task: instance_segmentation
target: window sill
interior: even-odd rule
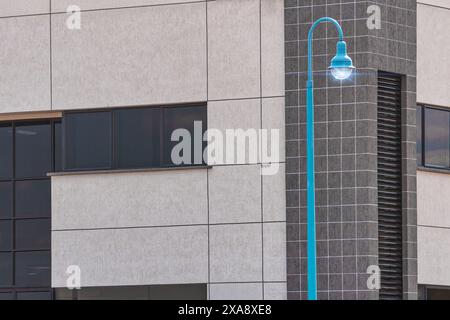
[[[450,174],[450,167],[449,169],[441,168],[428,167],[422,166],[418,166],[417,169],[417,171],[429,172],[440,173],[446,174]]]
[[[103,170],[73,171],[61,172],[57,172],[47,173],[47,176],[53,177],[54,176],[78,175],[97,174],[103,174],[126,173],[136,173],[143,172],[166,171],[189,170],[211,169],[213,167],[209,165],[200,165],[198,166],[189,166],[169,167],[151,168],[129,169],[121,169]]]

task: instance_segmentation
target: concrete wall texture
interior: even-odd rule
[[[450,286],[450,260],[449,255],[450,251],[449,247],[450,235],[450,218],[448,214],[449,202],[449,198],[441,195],[450,193],[450,179],[448,174],[431,172],[419,171],[418,174],[418,232],[418,279],[420,284],[429,285],[446,286]]]
[[[358,72],[350,81],[339,83],[328,77],[327,70],[330,59],[334,56],[337,34],[333,25],[320,25],[314,33],[314,46],[316,147],[316,180],[318,279],[318,299],[378,299],[378,291],[367,289],[367,266],[378,265],[377,157],[377,71],[386,71],[404,75],[402,118],[403,215],[404,279],[404,299],[417,298],[416,224],[415,163],[416,53],[416,1],[308,0],[285,1],[286,91],[287,252],[288,299],[305,299],[307,289],[306,270],[306,150],[305,111],[307,70],[307,35],[312,22],[318,18],[328,16],[337,19],[343,27],[349,51]],[[370,5],[377,5],[381,10],[381,29],[368,29],[367,24],[368,15],[367,10]]]
[[[450,191],[450,176],[444,171],[419,171],[417,175],[418,239],[418,282],[423,285],[442,286],[450,285],[449,271],[450,267],[450,248],[449,244],[450,238],[450,223],[448,211],[449,206],[448,195]],[[417,34],[418,40],[417,99],[419,103],[446,108],[450,108],[450,92],[447,78],[450,71],[450,59],[447,53],[450,49],[450,41],[448,35],[450,31],[450,2],[445,0],[418,0],[418,7]]]
[[[448,89],[448,82],[441,79],[447,79],[450,68],[450,59],[448,55],[442,53],[450,51],[450,42],[447,37],[450,32],[450,2],[444,0],[440,1],[418,1],[418,21],[417,36],[419,40],[417,43],[418,59],[417,72],[417,99],[419,103],[425,103],[439,106],[450,107],[450,93]],[[430,34],[434,35],[431,38]]]
[[[1,0],[0,5],[0,27],[3,31],[0,59],[9,63],[0,65],[0,80],[5,84],[0,89],[0,113],[31,111],[66,110],[198,102],[207,102],[209,128],[279,128],[284,142],[284,0],[222,0],[210,1],[168,0],[38,1],[34,0],[10,1]],[[286,241],[284,147],[282,143],[279,173],[273,176],[261,176],[262,160],[192,170],[104,173],[57,175],[52,177],[52,287],[65,287],[68,265],[78,265],[82,268],[82,286],[142,285],[188,283],[208,283],[208,297],[214,299],[225,298],[286,299]],[[82,9],[80,31],[67,28],[67,7],[74,3]]]

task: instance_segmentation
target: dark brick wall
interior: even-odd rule
[[[306,148],[305,142],[307,58],[307,33],[313,21],[324,16],[335,18],[342,24],[350,54],[358,70],[351,80],[340,83],[328,76],[327,67],[335,52],[337,33],[333,25],[323,24],[317,28],[314,35],[315,132],[317,242],[319,299],[378,299],[378,292],[367,288],[367,266],[378,264],[377,155],[377,76],[378,70],[398,73],[405,76],[403,95],[402,122],[403,169],[404,279],[404,299],[417,299],[417,253],[415,165],[416,49],[416,0],[383,0],[371,1],[349,0],[285,0],[286,109],[286,125],[287,251],[288,299],[305,299],[307,287],[306,274]],[[368,8],[371,4],[380,6],[382,23],[380,31],[367,28]]]

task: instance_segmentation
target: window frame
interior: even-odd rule
[[[148,106],[116,107],[110,108],[104,108],[73,110],[64,111],[63,114],[61,123],[62,135],[62,172],[72,173],[79,172],[111,171],[116,170],[127,170],[131,171],[135,170],[152,169],[177,168],[189,168],[206,166],[206,163],[198,164],[168,165],[164,163],[164,149],[165,151],[164,136],[165,129],[164,120],[164,110],[170,108],[190,108],[197,107],[204,110],[206,122],[204,125],[205,130],[208,130],[207,115],[207,103],[187,103],[185,104],[162,105]],[[121,111],[134,110],[137,109],[158,109],[159,113],[159,119],[161,124],[159,130],[159,165],[155,166],[131,167],[122,167],[118,166],[116,116],[116,112]],[[67,168],[67,154],[66,150],[67,146],[67,135],[66,131],[67,127],[67,115],[72,114],[80,114],[97,113],[100,112],[106,112],[111,114],[111,137],[110,142],[111,150],[110,159],[111,166],[107,167],[91,168]]]
[[[450,141],[448,147],[447,145],[447,150],[449,154],[449,163],[445,166],[432,165],[426,163],[426,141],[425,137],[426,121],[425,117],[426,109],[432,109],[447,112],[449,116],[449,133],[450,131],[450,108],[445,108],[445,107],[426,104],[417,104],[417,108],[421,108],[421,115],[422,119],[419,133],[422,141],[421,150],[420,148],[421,153],[420,162],[418,158],[417,161],[417,168],[424,168],[432,170],[445,171],[450,171]],[[417,157],[417,151],[415,156]],[[417,121],[416,126],[417,128]],[[417,143],[417,138],[416,141]],[[450,136],[449,139],[450,140]]]
[[[416,145],[419,135],[420,137],[421,142],[420,146],[420,157],[417,157],[418,155],[418,150],[419,148],[416,147],[416,157],[417,166],[424,166],[425,162],[425,158],[424,151],[425,147],[424,146],[424,132],[425,134],[424,126],[425,128],[424,121],[424,113],[425,107],[422,105],[417,105],[418,110],[419,109],[421,118],[420,125],[417,124],[417,117],[416,120],[416,134],[418,135],[416,138]],[[417,114],[417,109],[416,111],[416,116]]]
[[[426,285],[422,287],[423,293],[424,293],[423,300],[431,300],[430,297],[430,295],[431,291],[440,292],[448,292],[448,295],[450,295],[450,289],[448,286],[430,285]]]

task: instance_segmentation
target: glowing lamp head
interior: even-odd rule
[[[329,68],[334,78],[341,81],[346,79],[350,77],[352,73],[355,68],[353,65],[352,60],[347,54],[347,46],[345,41],[339,41],[337,44],[337,53],[335,57],[331,60],[331,64]]]

